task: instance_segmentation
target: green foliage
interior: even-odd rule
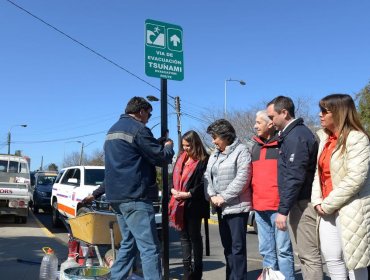
[[[158,167],[156,167],[156,182],[158,186],[159,190],[161,190],[162,192],[163,186],[162,173],[162,169]]]
[[[160,191],[163,191],[163,185],[162,172],[162,168],[158,167],[156,167],[156,182]],[[173,175],[169,167],[168,178],[168,189],[171,189],[172,187],[172,175]]]
[[[358,94],[357,92],[356,98],[358,101],[358,110],[361,122],[364,127],[366,131],[366,132],[370,134],[370,81]]]
[[[52,163],[48,165],[47,170],[50,171],[58,171],[58,166],[54,163]]]

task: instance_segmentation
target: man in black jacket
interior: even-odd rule
[[[151,202],[158,199],[158,187],[156,183],[156,167],[171,163],[174,154],[172,141],[168,140],[162,145],[158,140],[154,138],[150,129],[145,126],[151,115],[152,107],[148,101],[141,97],[133,97],[126,106],[125,112],[115,124],[109,129],[104,146],[105,156],[105,177],[104,182],[107,199],[116,213],[122,237],[121,245],[116,260],[111,269],[111,280],[122,280],[127,278],[135,258],[135,242],[140,252],[144,277],[146,279],[158,280],[162,278],[161,273],[159,243],[157,235],[154,209]]]
[[[299,118],[295,120],[294,104],[290,97],[278,96],[268,103],[267,108],[268,115],[280,133],[279,139],[278,182],[280,201],[276,218],[276,225],[279,230],[287,230],[287,222],[289,221],[289,228],[292,241],[298,254],[302,269],[303,278],[306,280],[319,280],[323,279],[323,275],[321,257],[316,232],[316,213],[310,202],[313,180],[315,171],[318,146],[317,140],[313,134],[303,123],[303,119]]]

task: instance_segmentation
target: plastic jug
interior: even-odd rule
[[[68,256],[67,260],[62,263],[60,267],[60,280],[64,280],[66,279],[64,271],[69,268],[78,267],[79,267],[79,265],[76,261],[75,259],[78,254],[74,253],[70,253]]]
[[[54,253],[53,249],[49,247],[43,247],[42,250],[43,250],[45,254],[42,260],[40,270],[39,279],[42,280],[53,280],[57,279],[58,265],[58,259],[57,257]]]

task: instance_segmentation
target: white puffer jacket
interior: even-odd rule
[[[342,155],[340,149],[333,152],[331,158],[330,167],[333,189],[329,195],[324,200],[322,196],[318,171],[316,169],[315,179],[313,183],[312,198],[311,198],[313,206],[320,204],[325,213],[331,214],[338,210],[342,234],[342,243],[344,258],[348,270],[364,268],[370,265],[370,178],[369,174],[370,152],[370,146],[368,137],[364,133],[357,131],[351,131],[347,139],[345,152]],[[320,139],[319,154],[320,155],[329,136],[322,129],[317,133]]]
[[[251,190],[250,184],[251,176],[251,158],[247,147],[236,138],[236,140],[231,145],[226,147],[224,152],[225,156],[220,159],[218,157],[220,153],[218,150],[212,153],[209,159],[205,176],[205,188],[208,196],[221,195],[226,202],[222,205],[222,215],[243,213],[250,211],[252,207]],[[212,169],[215,164],[217,169],[217,185],[214,184],[212,178]]]

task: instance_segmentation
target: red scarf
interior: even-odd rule
[[[179,157],[175,165],[173,172],[173,188],[178,191],[183,192],[188,191],[186,187],[187,183],[194,172],[199,161],[200,160],[194,160],[189,158],[186,152],[183,152]],[[185,204],[185,200],[176,200],[173,195],[170,200],[169,207],[169,222],[170,226],[180,231],[184,229],[184,218]]]

